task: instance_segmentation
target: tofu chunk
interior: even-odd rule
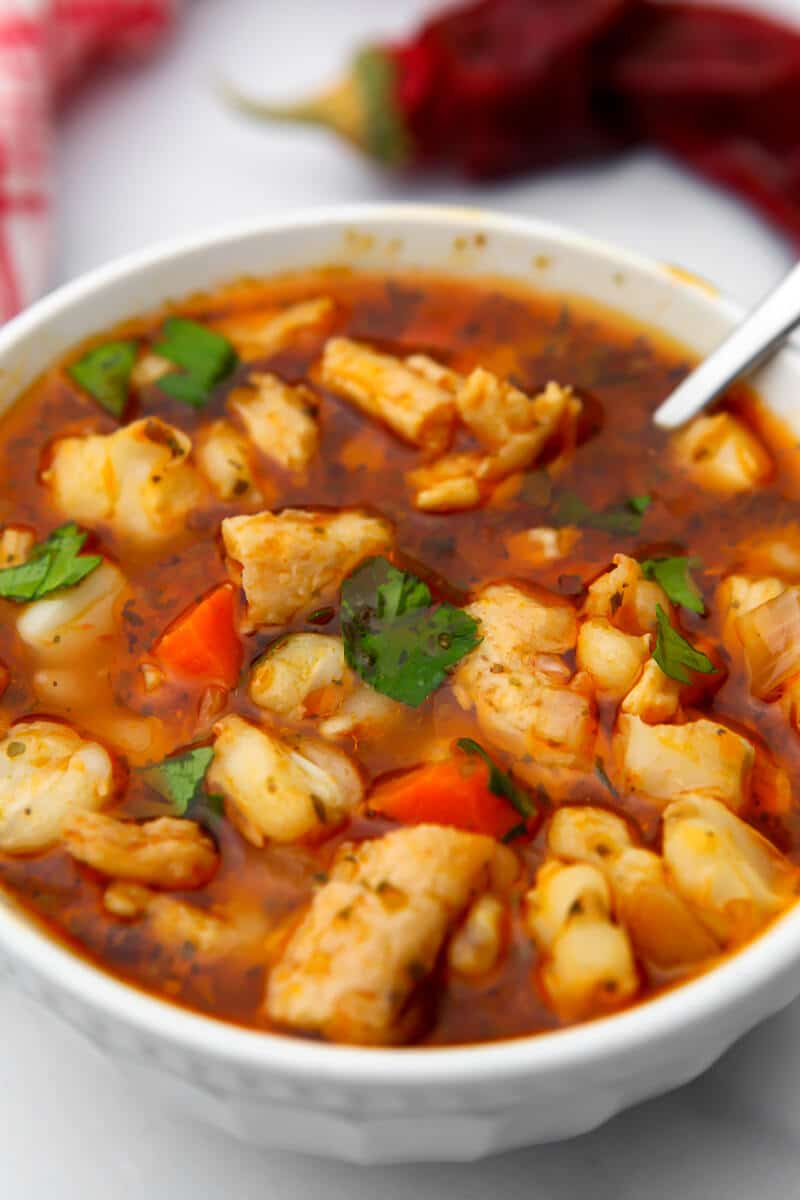
[[[651,970],[664,976],[685,971],[719,954],[722,947],[675,888],[665,864],[659,855],[641,848],[632,847],[615,858],[609,866],[609,876],[618,921],[626,928],[639,958]]]
[[[483,641],[479,649],[482,654],[509,667],[523,667],[536,654],[563,654],[576,647],[578,624],[576,611],[569,601],[543,589],[525,590],[511,583],[490,585],[482,589],[467,610],[480,624]]]
[[[587,617],[605,619],[616,628],[635,635],[657,632],[657,608],[659,604],[668,615],[673,611],[665,593],[658,583],[646,579],[638,562],[629,556],[618,554],[613,557],[614,567],[602,575],[589,586],[582,614]]]
[[[229,395],[227,402],[229,410],[240,419],[250,440],[260,452],[283,468],[293,471],[302,471],[315,455],[319,447],[318,403],[314,393],[303,384],[289,385],[273,374],[252,373],[246,386],[235,388]]]
[[[267,311],[261,310],[234,312],[213,322],[212,327],[232,342],[240,358],[246,362],[274,355],[305,333],[324,329],[334,315],[335,304],[329,297],[319,297],[293,304],[279,311]]]
[[[225,795],[227,814],[246,839],[256,846],[263,846],[268,840],[284,843],[334,830],[344,817],[359,804],[363,796],[363,784],[357,768],[342,750],[312,738],[299,738],[291,742],[264,728],[257,727],[237,716],[229,715],[215,725],[214,757],[207,774],[209,790]]]
[[[711,720],[701,719],[682,725],[649,725],[635,716],[622,715],[619,720],[614,742],[615,753],[622,773],[621,789],[645,796],[659,807],[686,796],[695,795],[716,799],[736,813],[741,809],[748,798],[751,772],[755,756],[752,744],[736,732]]]
[[[0,851],[10,854],[29,854],[47,850],[59,842],[66,824],[75,813],[98,810],[111,802],[116,789],[114,766],[110,755],[100,744],[84,739],[67,725],[47,720],[34,720],[14,725],[0,742]]]
[[[417,356],[405,361],[376,351],[364,344],[340,337],[328,340],[321,363],[321,381],[324,386],[354,404],[362,411],[385,424],[402,439],[433,454],[442,454],[451,443],[456,419],[456,410],[453,392],[446,378],[433,380],[429,364],[421,367]]]
[[[508,921],[508,906],[498,897],[490,893],[485,893],[473,902],[462,924],[452,939],[448,949],[448,964],[457,974],[471,978],[485,975],[496,967],[503,951]]]
[[[619,700],[631,690],[641,675],[645,661],[649,658],[651,638],[648,634],[639,636],[627,633],[615,628],[606,618],[591,618],[581,624],[577,642],[577,665],[591,676],[597,692],[607,699]]]
[[[677,713],[680,706],[681,684],[664,673],[654,659],[650,658],[645,664],[638,680],[622,701],[621,713],[638,717],[649,724],[658,724],[669,722]]]
[[[203,502],[206,493],[201,477],[189,458],[192,443],[185,434],[157,418],[149,417],[126,426],[109,435],[70,436],[56,441],[50,465],[43,475],[55,507],[67,517],[88,526],[107,525],[120,537],[146,545],[165,541],[183,532],[187,515]]]
[[[35,535],[32,529],[26,526],[5,525],[0,531],[0,569],[7,567],[19,565],[27,560],[35,542]]]
[[[675,802],[666,809],[663,820],[664,860],[675,887],[702,923],[725,947],[734,946],[750,938],[797,897],[799,871],[774,846],[717,800],[695,795]]]
[[[394,535],[389,522],[357,510],[331,513],[299,509],[288,509],[276,514],[269,512],[227,518],[221,523],[230,576],[244,588],[247,606],[247,628],[251,630],[264,626],[283,624],[332,597],[346,576],[365,558],[387,552],[392,547]]]
[[[36,654],[38,663],[51,665],[63,663],[74,665],[76,661],[97,655],[98,645],[111,639],[120,629],[122,608],[131,591],[120,569],[110,561],[105,561],[78,584],[23,606],[17,619],[17,632],[24,644]]]
[[[625,930],[613,921],[609,887],[602,873],[595,867],[585,864],[568,865],[552,859],[539,870],[535,886],[526,895],[526,926],[541,955],[540,979],[548,1001],[563,1020],[576,1020],[608,1012],[629,1001],[639,989],[639,981],[630,940]]]
[[[424,1013],[416,1001],[421,985],[432,970],[445,939],[475,895],[508,887],[518,873],[515,855],[491,838],[437,826],[422,825],[397,830],[378,839],[342,849],[332,870],[330,880],[318,892],[269,979],[265,1006],[270,1019],[293,1029],[319,1034],[330,1040],[364,1044],[396,1044],[409,1040],[418,1032]]]
[[[316,719],[320,733],[326,737],[353,735],[360,739],[381,736],[403,719],[406,713],[405,706],[377,692],[366,684],[346,665],[342,638],[314,633],[291,634],[272,644],[252,668],[249,687],[250,698],[261,708],[291,720]]]
[[[469,452],[442,456],[435,461],[413,469],[406,474],[406,481],[412,493],[414,506],[422,511],[443,513],[468,510],[478,507],[482,499],[482,493],[477,476],[484,457],[480,454]]]
[[[539,765],[583,768],[590,763],[597,725],[591,700],[580,687],[569,683],[569,670],[560,682],[548,663],[545,671],[542,660],[564,653],[575,645],[577,626],[576,612],[569,602],[545,592],[527,593],[511,584],[495,584],[483,589],[467,610],[479,623],[483,641],[460,665],[454,677],[454,693],[462,709],[474,708],[481,728],[490,742],[519,758],[533,758]],[[556,662],[565,668],[566,664],[556,657]]]
[[[551,685],[530,674],[507,672],[494,674],[489,670],[471,674],[468,688],[457,675],[456,697],[464,708],[474,707],[478,723],[488,742],[518,758],[518,773],[525,777],[524,762],[539,767],[563,767],[578,770],[590,770],[597,728],[595,711],[590,698],[576,687]]]
[[[753,694],[762,699],[774,698],[784,684],[800,673],[800,587],[788,587],[777,596],[736,617],[734,624],[744,655],[750,678],[750,687]]]
[[[96,812],[73,813],[64,826],[63,837],[65,848],[75,859],[110,877],[166,890],[182,890],[202,887],[214,876],[218,865],[218,853],[211,838],[193,820],[165,817],[139,823]]]
[[[254,955],[259,953],[270,931],[268,917],[256,906],[243,906],[240,896],[232,912],[221,906],[203,908],[146,886],[117,879],[106,888],[102,904],[108,914],[122,921],[143,921],[149,932],[163,948],[178,958],[190,972],[198,958],[210,961],[226,959],[242,951]],[[187,945],[192,951],[191,956],[186,954]]]
[[[250,674],[249,695],[255,704],[278,715],[299,721],[311,715],[309,703],[310,698],[325,697],[322,703],[326,712],[335,711],[344,697],[346,676],[350,673],[345,661],[343,641],[340,637],[314,633],[297,633],[279,639],[268,647],[264,655],[254,663]]]
[[[196,439],[195,456],[198,467],[219,499],[231,503],[253,503],[261,499],[261,493],[255,480],[250,459],[250,448],[247,438],[228,420],[220,419],[201,429]]]
[[[575,419],[580,409],[580,403],[569,389],[552,382],[539,395],[531,397],[510,383],[504,381],[480,366],[470,374],[457,393],[457,403],[460,416],[482,447],[489,452],[477,473],[481,479],[496,480],[529,466],[539,455],[545,444],[564,424],[568,418]]]
[[[713,415],[698,417],[673,439],[674,459],[701,488],[722,494],[731,494],[755,490],[771,474],[772,462],[768,452],[753,432],[735,416],[724,412]]]
[[[787,589],[787,584],[781,579],[775,576],[754,576],[738,573],[734,573],[724,578],[717,589],[716,596],[716,605],[722,620],[722,637],[725,644],[732,653],[741,655],[742,645],[737,626],[738,620],[767,602],[781,595]]]

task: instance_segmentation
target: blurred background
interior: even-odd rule
[[[313,206],[366,201],[423,201],[476,204],[558,222],[699,273],[745,304],[752,304],[796,259],[790,244],[740,203],[653,151],[639,151],[588,167],[565,168],[480,186],[441,175],[395,176],[381,171],[321,130],[251,124],[236,117],[221,104],[214,84],[223,77],[245,90],[277,98],[301,94],[336,76],[358,43],[404,35],[440,5],[436,0],[187,0],[173,34],[145,61],[104,66],[83,82],[55,120],[52,244],[48,277],[53,285],[156,240],[228,222]],[[631,1200],[685,1197],[691,1200],[783,1200],[800,1195],[800,1116],[795,1097],[800,1067],[800,1009],[797,1005],[756,1031],[697,1083],[569,1144],[526,1151],[476,1166],[361,1169],[257,1152],[165,1114],[144,1109],[112,1067],[75,1035],[0,984],[0,1196],[9,1200],[161,1200],[340,1198],[372,1200],[483,1200],[488,1192],[510,1200]],[[749,0],[748,9],[773,13],[800,25],[800,0]]]
[[[257,125],[238,118],[220,104],[214,84],[224,77],[248,92],[279,99],[306,94],[340,75],[354,48],[368,41],[385,41],[411,33],[425,15],[442,10],[442,0],[188,0],[173,37],[148,61],[131,65],[112,64],[90,77],[70,100],[57,126],[56,161],[57,216],[55,277],[59,282],[147,242],[221,222],[310,206],[361,201],[439,201],[485,205],[557,221],[665,260],[691,267],[742,301],[752,302],[776,280],[793,259],[785,242],[738,202],[651,151],[635,151],[607,163],[519,177],[478,187],[444,175],[399,176],[383,172],[325,132],[294,126]],[[746,7],[800,21],[800,0],[749,0]]]

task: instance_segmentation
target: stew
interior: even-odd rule
[[[0,881],[54,936],[127,982],[206,1014],[255,1028],[371,1045],[467,1043],[532,1034],[622,1009],[707,970],[762,931],[796,899],[800,858],[800,503],[798,447],[744,388],[672,437],[653,428],[649,414],[690,367],[692,357],[654,332],[579,300],[537,294],[506,282],[323,271],[270,282],[242,282],[100,335],[48,369],[0,422]]]

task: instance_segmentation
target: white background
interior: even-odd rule
[[[363,31],[400,32],[433,3],[420,0],[194,0],[173,45],[155,63],[106,74],[87,85],[60,120],[54,282],[60,282],[124,252],[165,236],[258,214],[342,201],[407,199],[467,201],[554,220],[695,270],[744,302],[753,303],[792,262],[787,247],[736,203],[691,179],[662,159],[644,154],[589,170],[570,170],[481,190],[445,180],[401,181],[383,178],[349,152],[316,132],[269,130],[233,121],[216,102],[213,80],[223,74],[276,96],[332,75]],[[78,1037],[16,994],[0,989],[0,1197],[4,1200],[219,1200],[368,1200],[613,1200],[794,1200],[800,1196],[800,1002],[752,1034],[696,1084],[623,1115],[603,1129],[569,1143],[522,1152],[474,1166],[357,1168],[253,1150],[215,1132],[147,1108],[126,1090],[124,1079]],[[800,19],[800,0],[773,0],[769,7]]]

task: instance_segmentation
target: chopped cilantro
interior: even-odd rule
[[[34,546],[28,559],[20,564],[0,569],[0,597],[20,603],[25,603],[39,599],[56,591],[74,586],[96,569],[103,561],[101,556],[79,556],[88,535],[71,522],[55,530],[45,541]]]
[[[696,649],[672,627],[668,617],[661,606],[657,605],[656,609],[658,629],[656,645],[653,656],[657,664],[668,677],[685,684],[690,682],[691,678],[687,670],[707,674],[715,673],[717,669],[706,655]]]
[[[121,340],[107,343],[92,349],[67,368],[69,375],[107,411],[117,417],[121,417],[127,404],[129,379],[136,359],[137,343],[133,340]]]
[[[691,576],[691,569],[702,567],[702,562],[699,558],[679,557],[664,557],[642,560],[640,564],[646,577],[657,582],[663,589],[670,601],[699,614],[704,613],[705,607],[702,595]]]
[[[506,799],[521,816],[528,818],[534,814],[535,810],[534,802],[528,792],[517,784],[511,775],[499,768],[482,746],[471,738],[462,738],[457,741],[457,747],[469,755],[477,755],[485,762],[489,769],[488,783],[489,791],[496,796]],[[507,836],[515,833],[516,827]]]
[[[143,769],[141,775],[145,782],[172,804],[175,815],[184,816],[197,795],[213,756],[213,749],[209,747],[199,747],[184,754]],[[208,798],[212,808],[219,805],[220,798],[213,796]]]
[[[346,662],[374,689],[412,707],[418,707],[444,680],[449,669],[479,643],[478,625],[466,612],[448,603],[434,604],[428,586],[415,576],[395,567],[384,557],[373,557],[360,565],[343,583],[341,595],[341,616]]]
[[[158,386],[169,395],[198,408],[204,406],[213,387],[233,371],[238,358],[231,343],[223,336],[194,321],[183,318],[169,318],[164,323],[161,340],[154,345],[154,353],[176,364],[182,370],[162,376],[158,381]]]
[[[651,497],[646,495],[632,497],[620,504],[611,506],[599,512],[592,510],[576,493],[568,491],[560,495],[554,514],[554,521],[557,526],[575,525],[602,530],[606,532],[634,536],[639,533],[643,517],[652,502]]]
[[[614,799],[619,800],[620,794],[607,773],[603,759],[598,755],[595,760],[595,766],[596,772],[601,781]]]

